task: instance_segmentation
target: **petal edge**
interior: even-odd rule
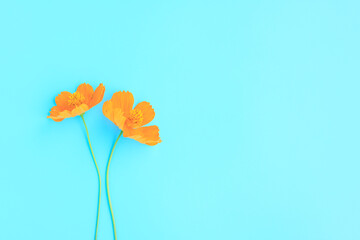
[[[141,143],[152,146],[162,142],[159,136],[159,129],[157,126],[153,125],[153,126],[142,127],[135,129],[125,129],[123,135],[125,137],[131,138]]]

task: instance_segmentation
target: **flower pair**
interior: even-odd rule
[[[144,101],[137,104],[135,108],[133,108],[134,100],[132,93],[123,91],[113,94],[112,98],[103,104],[103,114],[123,131],[123,136],[134,139],[142,143],[149,145],[155,145],[161,142],[159,135],[159,128],[156,126],[152,126],[142,127],[154,120],[155,113],[150,103]],[[91,85],[84,83],[77,88],[76,92],[72,93],[65,91],[60,93],[55,99],[56,105],[52,108],[48,117],[58,122],[71,117],[80,116],[102,101],[105,92],[105,88],[102,83],[94,91]]]
[[[136,140],[141,143],[153,146],[161,142],[159,135],[159,129],[156,125],[143,127],[152,121],[155,116],[154,108],[147,102],[141,102],[133,108],[134,100],[132,93],[123,91],[120,91],[113,94],[112,98],[103,104],[103,114],[117,126],[121,131],[111,151],[106,170],[106,192],[112,220],[114,239],[117,240],[115,222],[110,197],[108,181],[109,168],[112,156],[116,145],[121,135]],[[66,118],[80,116],[84,123],[87,135],[89,146],[94,162],[97,171],[99,184],[97,216],[95,230],[95,240],[97,239],[100,207],[101,191],[101,180],[99,168],[94,155],[91,144],[88,129],[85,120],[84,113],[102,101],[105,91],[105,87],[101,83],[94,91],[91,85],[84,83],[77,87],[76,92],[72,93],[65,91],[60,93],[55,99],[56,105],[52,108],[48,117],[59,123]]]

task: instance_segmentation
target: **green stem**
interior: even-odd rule
[[[93,159],[97,171],[98,177],[99,187],[98,194],[98,198],[97,215],[95,231],[95,240],[97,239],[98,226],[99,220],[100,207],[101,195],[101,180],[99,168],[94,155],[91,143],[87,126],[85,122],[84,116],[83,115],[85,114],[82,114],[80,115],[84,123],[87,135],[89,145]]]
[[[117,240],[116,229],[115,225],[115,221],[113,213],[111,201],[110,196],[108,181],[108,178],[109,168],[113,153],[116,145],[123,132],[124,131],[121,131],[114,144],[112,148],[110,156],[107,164],[106,173],[106,179],[105,177],[106,183],[106,188],[108,203],[112,220],[112,224],[113,228],[114,239]]]

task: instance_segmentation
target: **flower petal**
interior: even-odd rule
[[[60,112],[59,113],[58,117],[61,118],[68,118],[78,116],[81,114],[86,112],[89,108],[87,104],[81,104],[81,105],[76,107],[70,111],[69,110],[65,110]]]
[[[113,104],[113,108],[120,108],[122,111],[125,117],[128,117],[132,108],[134,103],[134,99],[132,93],[123,91],[119,91],[119,92],[114,93],[111,100]]]
[[[114,121],[115,125],[117,125],[120,129],[124,129],[124,125],[127,118],[124,115],[124,114],[121,109],[117,108],[114,111]]]
[[[126,118],[124,115],[124,114],[120,108],[114,108],[111,100],[104,102],[103,107],[103,114],[117,126],[121,129],[123,129]]]
[[[114,122],[114,112],[113,105],[111,100],[107,100],[109,101],[105,101],[102,108],[103,112],[103,113],[110,121]]]
[[[55,102],[57,106],[63,110],[68,108],[68,102],[69,98],[71,95],[71,93],[67,91],[64,91],[59,94],[59,95],[55,97]]]
[[[153,108],[152,107],[149,102],[144,101],[137,104],[137,106],[133,109],[137,109],[141,111],[143,115],[143,121],[141,125],[142,126],[143,126],[149,123],[153,120],[155,116],[155,112]]]
[[[77,92],[81,94],[85,98],[83,102],[88,104],[90,101],[93,95],[94,91],[91,85],[89,84],[84,83],[80,85],[79,85],[76,91]]]
[[[57,122],[59,122],[65,119],[61,117],[59,117],[59,113],[61,110],[62,109],[58,106],[55,106],[51,108],[50,115],[46,117],[48,118],[52,118],[51,119]]]
[[[82,105],[78,106],[71,111],[72,116],[74,117],[86,112],[87,110],[88,112],[89,108],[87,104],[80,104]]]
[[[153,146],[161,142],[161,140],[159,136],[159,128],[156,126],[146,126],[148,127],[143,127],[135,129],[125,129],[123,135],[125,137],[131,138],[142,143]]]
[[[89,103],[89,106],[90,108],[96,105],[102,101],[104,95],[105,89],[104,85],[101,83],[96,89]]]

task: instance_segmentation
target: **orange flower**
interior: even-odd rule
[[[115,93],[109,101],[104,102],[103,107],[103,114],[109,119],[123,131],[123,136],[134,139],[142,143],[153,146],[161,142],[159,135],[159,128],[156,126],[150,126],[142,127],[149,123],[153,120],[155,116],[155,112],[150,103],[144,101],[139,103],[133,110],[134,99],[132,93],[123,91]]]
[[[80,115],[84,113],[99,103],[103,99],[105,88],[102,83],[97,87],[95,91],[93,89],[91,85],[84,83],[79,85],[75,93],[71,93],[66,91],[62,92],[55,98],[56,106],[52,107],[50,114],[48,117],[58,122],[63,120],[66,118],[74,117]]]

